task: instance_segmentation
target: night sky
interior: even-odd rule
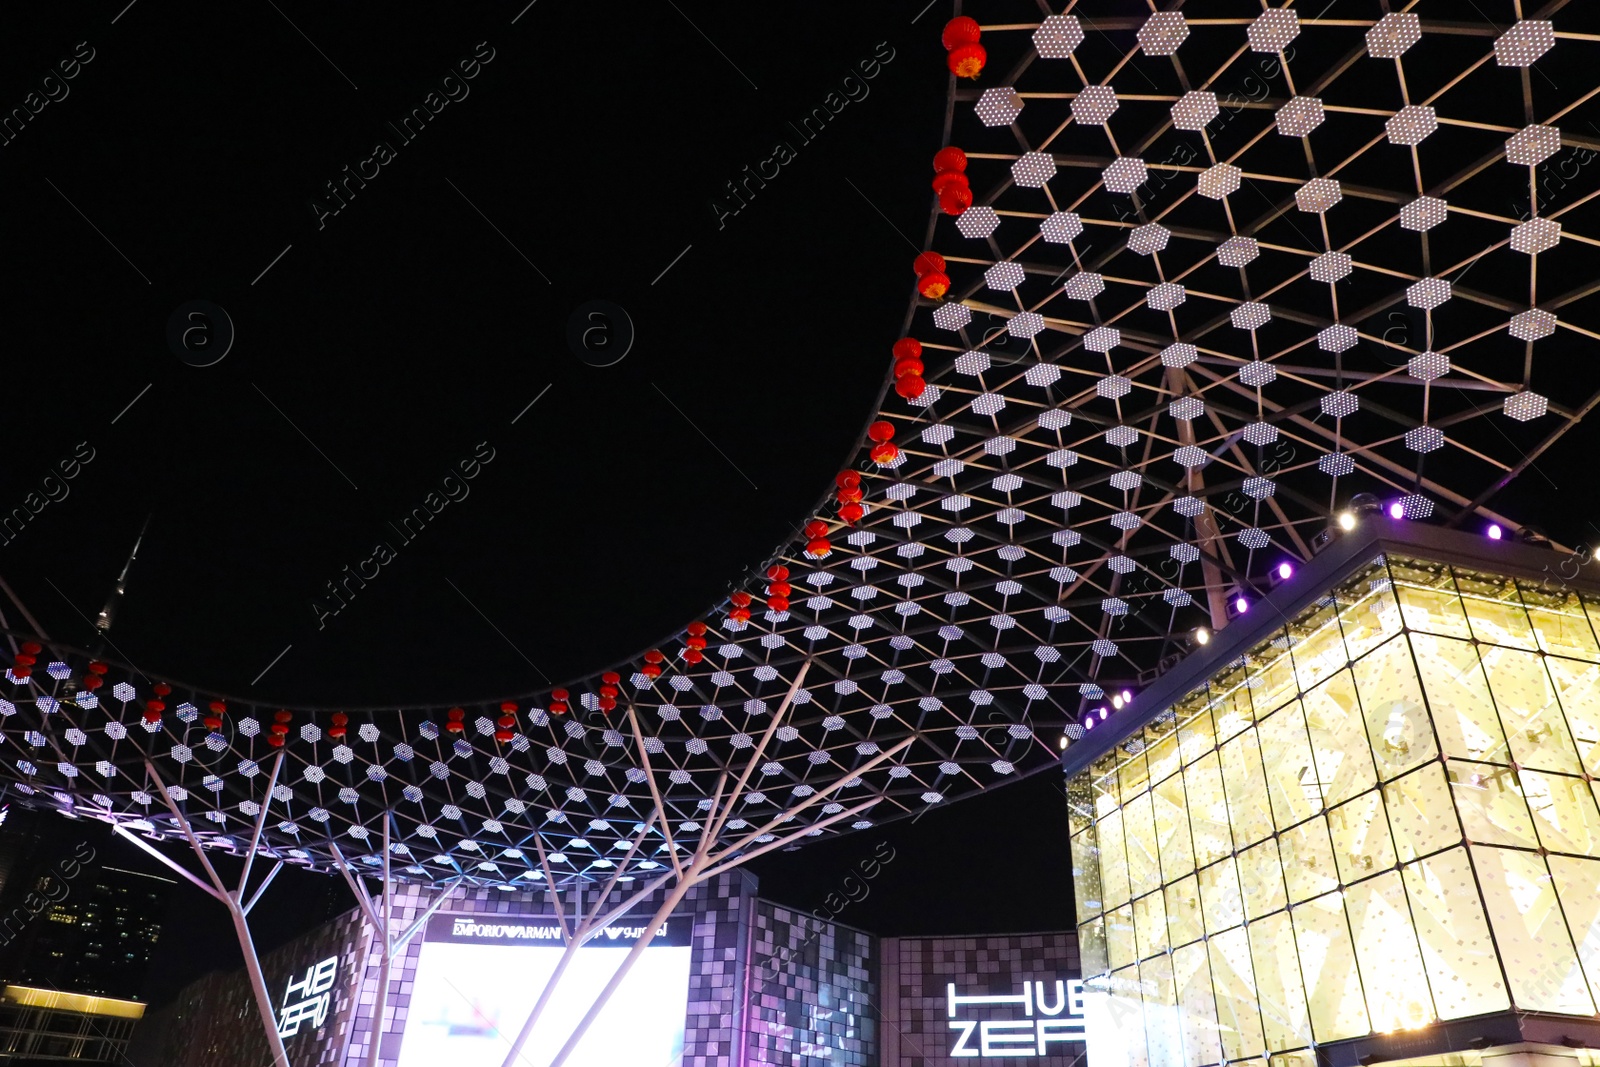
[[[930,214],[929,157],[940,146],[948,77],[937,35],[952,5],[908,0],[811,8],[714,0],[331,7],[290,0],[233,5],[120,0],[14,11],[0,36],[0,104],[53,98],[0,145],[9,354],[0,511],[47,490],[49,504],[0,545],[0,572],[48,635],[80,646],[140,530],[149,521],[108,654],[195,684],[288,705],[498,699],[604,667],[694,619],[806,519],[848,455],[883,385],[884,352],[901,331]],[[1072,922],[1064,805],[1055,775],[1043,775],[947,810],[757,863],[765,896],[815,909],[881,844],[895,857],[838,919],[884,934],[1061,929]],[[1572,433],[1496,503],[1571,544],[1600,537],[1571,499],[1590,484],[1593,426]],[[222,909],[184,887],[151,996],[238,959]],[[263,950],[349,906],[337,881],[291,870],[257,911]],[[625,359],[601,368],[580,361],[567,342],[574,311],[596,299],[623,307],[636,334]],[[336,610],[325,586],[378,555],[378,578]],[[835,92],[847,103],[809,140],[791,125]],[[225,310],[234,337],[215,363],[226,330],[184,318],[194,300]],[[442,501],[419,531],[396,528],[430,499]],[[403,118],[445,97],[424,124]],[[6,626],[29,629],[6,601]]]

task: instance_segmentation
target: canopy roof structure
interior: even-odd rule
[[[1173,665],[1200,625],[1215,629],[1317,546],[1352,493],[1377,492],[1396,516],[1457,524],[1493,513],[1489,499],[1600,401],[1600,363],[1576,355],[1596,334],[1594,78],[1600,43],[1577,6],[1556,0],[1526,17],[1508,0],[1490,6],[1499,23],[1453,4],[1349,2],[1306,13],[1217,0],[1198,18],[1179,10],[1128,16],[1126,4],[1079,4],[1047,18],[1036,4],[995,0],[966,6],[982,25],[988,64],[975,85],[951,84],[948,142],[964,149],[973,204],[952,217],[932,203],[927,244],[944,258],[949,291],[913,299],[907,333],[921,341],[926,388],[908,401],[888,387],[841,480],[768,561],[774,569],[653,650],[564,688],[445,706],[286,709],[167,681],[160,673],[20,633],[4,696],[0,776],[41,802],[157,839],[190,832],[201,845],[308,866],[380,865],[383,840],[396,879],[507,886],[632,878],[695,852],[711,811],[742,854],[878,824],[1055,766],[1059,740],[1079,736],[1081,716]]]

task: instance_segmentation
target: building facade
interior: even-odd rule
[[[1137,707],[1099,719],[1065,752],[1078,927],[1091,1020],[1090,1057],[1109,1067],[1257,1065],[1485,1062],[1486,1049],[1581,1060],[1600,1043],[1600,811],[1594,791],[1600,752],[1600,594],[1556,574],[1553,553],[1373,518],[1134,702]]]

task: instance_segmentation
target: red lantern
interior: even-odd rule
[[[334,713],[331,718],[332,724],[327,732],[330,738],[343,738],[347,733],[348,716],[343,713]]]
[[[861,478],[860,473],[853,470],[843,471],[836,475],[835,481],[836,485],[839,489],[851,489],[859,486]]]
[[[165,697],[171,693],[171,686],[165,683],[157,683],[152,686],[152,690],[158,697]]]
[[[513,732],[509,729],[502,728],[496,730],[494,736],[496,741],[503,744],[511,742],[514,738]]]
[[[551,701],[549,708],[550,714],[555,715],[565,714],[569,709],[568,704],[563,701]]]
[[[266,737],[267,742],[273,747],[281,748],[285,745],[286,739],[283,735],[272,733]]]
[[[897,362],[894,367],[894,375],[897,380],[909,375],[921,377],[925,369],[922,361],[918,359],[905,359]]]
[[[831,551],[831,543],[824,537],[816,537],[809,540],[806,547],[807,554],[817,558],[826,557]]]
[[[851,488],[838,490],[837,497],[840,502],[845,504],[861,502],[864,498],[863,491],[859,488]]]
[[[900,452],[896,445],[888,442],[883,442],[874,446],[871,451],[870,456],[874,463],[880,466],[890,466],[898,459]]]
[[[651,649],[644,654],[644,658],[648,664],[659,664],[663,662],[665,657],[659,650]]]
[[[23,653],[28,655],[37,656],[42,650],[42,646],[37,642],[31,640],[23,642],[20,648]]]
[[[601,696],[598,700],[598,706],[602,712],[608,712],[615,709],[616,705],[616,698],[607,696]]]
[[[24,665],[16,665],[11,668],[10,672],[15,679],[19,681],[28,679],[31,675],[31,667]]]
[[[97,675],[105,675],[109,669],[107,664],[97,661],[92,661],[89,665],[89,671]]]
[[[948,21],[941,34],[941,42],[948,52],[961,45],[978,42],[981,35],[981,28],[975,20],[967,16],[958,16]]]
[[[939,194],[940,208],[946,215],[959,216],[972,205],[973,199],[970,188],[960,185],[951,185]]]
[[[448,710],[447,714],[446,731],[453,733],[460,733],[464,731],[464,722],[465,712],[463,708],[456,707]]]
[[[707,630],[706,622],[696,620],[688,624],[687,629],[688,633],[695,636],[700,636],[705,634]]]
[[[161,723],[161,712],[158,710],[152,710],[147,707],[146,711],[143,714],[144,721],[150,723]]]
[[[931,299],[939,299],[947,293],[951,285],[949,277],[941,272],[930,272],[919,279],[917,287],[919,292],[925,297]]]
[[[920,359],[923,349],[920,341],[911,337],[902,337],[892,347],[892,353],[897,360],[904,359]]]
[[[787,567],[779,564],[773,564],[767,569],[766,574],[769,579],[776,581],[785,581],[789,576],[789,571]]]
[[[748,592],[740,591],[736,591],[731,594],[730,599],[733,604],[738,607],[747,607],[751,602],[751,597]]]
[[[684,658],[689,664],[699,664],[703,659],[703,652],[698,649],[693,648],[685,649]]]
[[[769,596],[767,602],[768,608],[775,612],[786,612],[789,608],[789,601],[787,597],[779,595]]]
[[[958,147],[951,145],[939,150],[933,158],[933,166],[936,173],[957,172],[963,172],[967,169],[968,160],[964,151]]]
[[[828,531],[828,524],[820,520],[812,520],[805,525],[804,532],[808,538],[816,538],[824,536]]]
[[[919,279],[928,273],[945,272],[947,265],[945,259],[936,252],[922,252],[914,259],[913,265],[914,272]]]
[[[703,650],[707,645],[707,641],[705,637],[701,636],[691,636],[686,639],[686,644],[689,648],[694,649]]]
[[[91,673],[83,678],[81,683],[83,688],[92,692],[102,686],[104,681],[102,677]]]
[[[981,44],[973,42],[960,45],[950,51],[947,60],[948,69],[958,77],[976,80],[983,71],[987,58],[986,50]]]
[[[895,390],[899,395],[908,400],[912,400],[922,395],[927,386],[923,378],[913,375],[896,379]]]
[[[659,665],[652,663],[646,663],[641,669],[641,673],[651,680],[658,678],[662,674],[662,669]]]
[[[952,171],[937,173],[929,185],[937,195],[942,195],[946,189],[957,188],[966,189],[970,194],[970,183],[967,175],[961,172]]]
[[[881,443],[891,441],[894,435],[894,429],[893,424],[885,420],[880,420],[872,423],[868,428],[867,435],[872,441]]]
[[[14,664],[18,666],[31,667],[37,662],[35,656],[25,653],[18,653],[14,658]]]
[[[513,702],[507,701],[500,704],[500,710],[505,714],[514,715],[517,710],[517,705]]]
[[[792,588],[787,581],[775,581],[769,585],[767,592],[771,595],[786,597],[792,592]]]
[[[858,522],[864,516],[865,510],[862,504],[858,503],[846,503],[840,509],[840,516],[843,521],[850,523]]]

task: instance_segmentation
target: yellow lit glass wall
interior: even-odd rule
[[[1375,562],[1069,783],[1072,855],[1084,976],[1124,1035],[1140,1033],[1129,1067],[1309,1061],[1312,1045],[1510,1009],[1594,1017],[1600,996],[1600,813],[1591,777],[1600,774],[1600,600],[1558,588],[1393,557]]]

